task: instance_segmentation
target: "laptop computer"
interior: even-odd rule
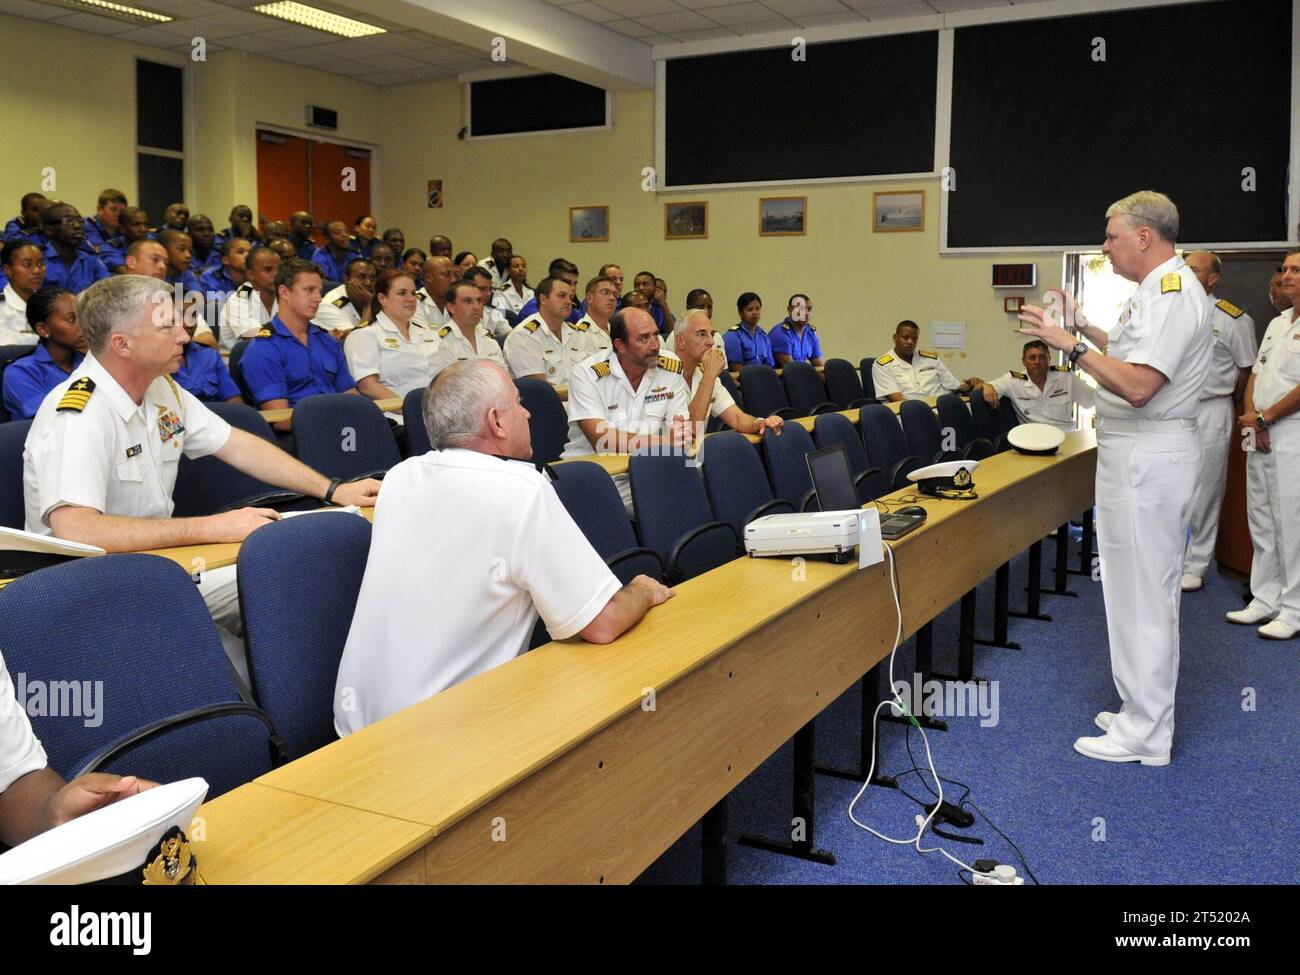
[[[806,462],[821,511],[853,510],[862,507],[857,491],[845,448],[840,443],[806,454]],[[903,511],[883,515],[880,519],[881,536],[887,539],[895,539],[919,526],[926,518],[926,512],[917,505]]]

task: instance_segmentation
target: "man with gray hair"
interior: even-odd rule
[[[673,333],[676,354],[683,366],[683,377],[690,394],[690,418],[700,431],[711,417],[717,417],[730,428],[746,434],[761,434],[770,427],[779,436],[784,422],[780,416],[756,417],[745,413],[737,404],[720,378],[727,366],[726,354],[717,348],[714,341],[716,336],[707,312],[700,308],[692,308],[675,322]]]
[[[434,450],[402,462],[387,473],[360,593],[337,676],[334,709],[336,730],[344,736],[517,656],[526,649],[539,614],[553,640],[579,636],[591,643],[608,643],[638,622],[650,608],[672,597],[672,590],[643,575],[622,587],[562,506],[547,477],[532,466],[528,415],[506,370],[489,360],[473,359],[450,365],[438,374],[425,397],[424,418]],[[414,579],[437,580],[442,608],[435,615],[419,600],[396,598]]]
[[[151,277],[121,274],[96,282],[79,296],[76,314],[89,348],[83,363],[45,397],[32,423],[24,448],[25,530],[101,547],[109,552],[129,552],[198,544],[240,542],[256,528],[280,517],[274,510],[247,507],[203,517],[173,518],[172,494],[181,455],[194,458],[210,455],[265,483],[337,504],[373,506],[380,482],[368,480],[344,484],[318,473],[263,439],[232,427],[170,378],[180,365],[187,335],[168,284]],[[202,573],[199,584],[237,670],[243,659],[237,599],[234,566]]]
[[[1179,655],[1179,605],[1183,553],[1201,459],[1197,430],[1197,404],[1212,361],[1211,304],[1192,270],[1175,252],[1179,211],[1166,195],[1144,190],[1116,202],[1108,210],[1104,250],[1117,274],[1138,284],[1110,332],[1087,323],[1067,295],[1055,291],[1055,310],[1026,306],[1018,317],[1029,326],[1019,330],[1069,354],[1069,362],[1097,379],[1097,532],[1113,674],[1123,704],[1118,713],[1099,712],[1093,722],[1105,733],[1075,741],[1077,752],[1098,760],[1164,766],[1170,761]]]

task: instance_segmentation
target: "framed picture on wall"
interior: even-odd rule
[[[571,242],[596,242],[609,240],[609,206],[579,206],[569,208],[569,238]]]
[[[910,232],[923,231],[925,223],[925,190],[898,192],[873,192],[873,215],[872,226],[873,232]]]
[[[665,223],[665,239],[707,239],[707,219],[708,205],[706,201],[690,201],[692,202],[664,203]]]
[[[788,236],[805,235],[807,231],[807,196],[777,197],[759,198],[759,236]]]

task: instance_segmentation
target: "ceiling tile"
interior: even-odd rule
[[[611,28],[616,31],[627,36],[637,38],[645,37],[655,33],[653,30],[632,20],[621,20],[608,23],[604,26]]]
[[[715,27],[705,29],[682,32],[674,32],[672,36],[679,41],[686,42],[732,38],[736,36],[734,32],[724,27]]]
[[[68,11],[64,8],[53,7],[46,4],[30,2],[30,0],[0,0],[0,13],[9,14],[39,20],[51,20],[65,15]]]
[[[651,46],[664,45],[677,45],[682,43],[671,35],[663,34],[654,34],[637,39]]]
[[[140,27],[140,25],[87,13],[75,13],[50,22],[60,26],[74,29],[90,31],[102,34],[115,35]]]
[[[648,15],[679,12],[687,8],[671,0],[600,0],[601,5],[624,17],[641,19],[644,15]]]
[[[222,39],[221,43],[228,47],[252,53],[267,54],[283,49],[283,45],[273,40],[268,39],[258,34],[245,33]]]
[[[153,27],[144,27],[131,29],[115,35],[116,39],[160,47],[189,46],[189,39],[185,37],[163,31]],[[214,45],[208,45],[210,51]]]
[[[274,40],[282,44],[287,48],[292,48],[319,45],[340,39],[336,36],[329,33],[295,25],[287,25],[261,32],[264,37]]]
[[[750,2],[737,3],[729,6],[708,9],[703,15],[723,25],[728,26],[756,23],[770,22],[774,16],[772,10],[760,3],[750,0]]]
[[[1008,0],[928,0],[930,6],[941,12],[952,12],[976,9],[985,9],[1006,6],[1010,5]]]
[[[659,32],[673,32],[703,29],[716,25],[712,21],[697,13],[690,11],[683,10],[678,12],[642,16],[637,18],[639,22]]]
[[[937,12],[934,8],[925,3],[906,3],[882,8],[866,9],[859,11],[871,21],[878,21],[906,17],[929,16],[935,16]]]
[[[590,21],[597,23],[604,23],[614,20],[619,19],[620,15],[599,4],[583,0],[583,2],[565,4],[562,9]]]
[[[774,32],[787,33],[796,27],[792,22],[783,19],[742,25],[735,25],[731,28],[741,35],[750,35]]]
[[[839,0],[762,0],[765,4],[778,14],[793,19],[797,19],[802,17],[838,13],[842,13],[847,7]]]
[[[811,16],[799,16],[794,19],[801,26],[806,28],[863,24],[867,21],[863,15],[851,10],[842,11],[844,12]]]
[[[428,47],[430,42],[412,34],[406,33],[386,33],[360,39],[374,49],[405,54],[412,51],[419,51]]]
[[[224,14],[228,11],[227,7],[212,0],[138,0],[137,5],[152,11],[169,15],[178,19],[199,17]]]
[[[372,53],[359,58],[361,63],[384,70],[397,71],[420,68],[425,66],[422,61],[394,54],[382,54],[376,55]]]

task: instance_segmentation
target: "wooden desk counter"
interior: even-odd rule
[[[281,409],[260,411],[262,417],[268,424],[291,419],[294,410],[290,407]],[[403,401],[402,396],[386,399],[373,401],[382,412],[402,413]]]
[[[188,572],[205,571],[234,565],[237,561],[241,543],[214,543],[149,550],[142,554],[158,555],[176,562]],[[374,507],[366,507],[360,509],[362,515],[372,522],[374,518]]]
[[[678,587],[678,595],[612,645],[598,648],[575,640],[553,643],[463,683],[258,779],[257,786],[426,827],[436,839],[414,853],[383,831],[358,838],[356,856],[368,864],[357,876],[417,877],[433,882],[626,882],[632,880],[706,811],[891,650],[896,623],[885,561],[864,571],[820,561],[740,559]],[[983,463],[976,473],[977,503],[926,500],[930,521],[896,543],[906,637],[1016,554],[1092,503],[1096,439],[1085,431],[1070,435],[1055,458],[1004,453]],[[295,834],[325,879],[339,835],[310,822]],[[209,844],[242,842],[233,832],[209,836]],[[248,785],[217,802],[242,803]],[[278,801],[272,793],[263,814],[274,817]],[[221,879],[245,879],[232,870]]]

